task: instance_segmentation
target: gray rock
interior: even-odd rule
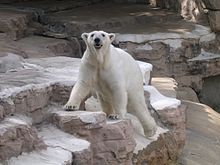
[[[91,112],[81,111],[71,112],[59,111],[54,113],[53,122],[55,124],[61,129],[66,132],[77,135],[88,140],[91,144],[91,147],[93,155],[93,164],[106,164],[108,161],[110,164],[114,164],[118,162],[122,164],[130,161],[131,164],[132,153],[135,147],[135,143],[133,137],[133,131],[130,120],[108,121],[106,124],[106,115],[102,112]]]
[[[156,135],[150,139],[146,139],[146,138],[137,134],[134,135],[136,143],[137,144],[134,153],[132,160],[133,160],[133,164],[150,164],[154,165],[165,164],[175,164],[176,161],[178,157],[178,153],[179,153],[177,144],[173,134],[171,130],[169,130],[158,127]]]
[[[11,70],[12,71],[16,71],[16,69],[17,69],[23,68],[23,63],[24,61],[22,57],[15,54],[9,53],[8,54],[2,57],[0,55],[0,73],[4,73]]]
[[[65,150],[59,147],[48,147],[47,149],[39,151],[35,151],[28,153],[21,153],[23,154],[17,157],[14,157],[5,162],[7,163],[5,164],[12,165],[26,165],[24,164],[30,165],[28,164],[37,165],[52,165],[50,164],[57,165],[72,165],[72,156],[71,152]]]
[[[27,35],[28,33],[28,27],[33,18],[33,13],[29,12],[19,11],[21,10],[16,10],[15,8],[5,7],[1,7],[0,16],[0,31],[6,33],[10,39],[15,40],[17,40]]]
[[[180,139],[183,137],[178,126],[182,126],[182,113],[175,108],[168,111],[164,110],[165,115],[162,114],[164,123],[175,125],[167,132],[158,132],[158,138],[148,141],[148,145],[143,148],[138,147],[135,158],[132,160],[135,148],[134,130],[130,118],[124,120],[110,121],[106,120],[106,115],[102,112],[94,112],[95,110],[99,110],[101,106],[94,105],[90,106],[93,112],[80,111],[72,112],[67,112],[62,110],[62,106],[58,103],[64,103],[67,101],[71,88],[74,84],[77,78],[80,60],[66,57],[50,57],[52,58],[26,59],[24,64],[24,68],[16,72],[8,72],[4,74],[0,74],[2,77],[0,96],[0,102],[4,110],[4,116],[8,116],[10,114],[15,112],[25,114],[31,117],[34,123],[42,123],[44,119],[55,124],[59,128],[66,132],[87,140],[91,143],[90,149],[86,149],[81,152],[72,150],[74,145],[64,143],[65,140],[71,142],[68,135],[62,142],[62,138],[56,134],[56,136],[61,138],[53,138],[47,136],[54,135],[57,130],[58,129],[52,128],[53,134],[49,133],[50,129],[46,128],[39,131],[46,132],[41,136],[50,149],[50,147],[66,148],[67,151],[74,154],[75,156],[74,162],[84,162],[84,164],[89,164],[88,162],[95,164],[121,164],[135,164],[135,161],[141,162],[145,162],[153,157],[155,161],[160,162],[159,158],[156,156],[164,157],[164,161],[169,161],[165,157],[167,157],[166,149],[169,150],[169,154],[172,155],[172,162],[176,158],[182,145],[184,139]],[[47,152],[44,150],[42,151],[34,151],[26,155],[22,154],[19,158],[23,161],[28,157],[32,158],[36,155]],[[145,145],[146,140],[143,136],[137,144],[143,144],[142,139]],[[154,154],[155,148],[160,148],[162,152]],[[146,150],[150,157],[146,156],[142,157]],[[51,157],[46,156],[46,160],[50,162]],[[179,145],[168,145],[166,142],[170,144],[174,143]],[[51,100],[57,102],[52,104]],[[28,151],[31,151],[35,148],[33,148]],[[19,159],[13,159],[14,161]]]
[[[216,138],[220,137],[220,115],[210,107],[200,103],[197,103],[189,101],[184,101],[184,104],[186,104],[188,108],[187,107],[186,115],[187,119],[186,123],[187,127],[187,139],[186,144],[183,151],[178,163],[180,164],[184,164],[187,162],[190,164],[195,164],[208,165],[217,164],[220,160],[220,145],[216,139]],[[196,155],[201,155],[198,157],[194,155]]]
[[[44,146],[43,142],[38,138],[36,130],[31,126],[31,122],[29,121],[31,120],[26,117],[22,116],[11,116],[13,117],[8,117],[1,121],[0,126],[0,160],[4,160],[8,159],[13,156],[17,156],[21,154],[23,152],[29,152],[35,149],[38,149]]]
[[[74,134],[77,133],[77,134],[81,134],[80,130],[81,131],[82,130],[83,132],[87,130],[100,128],[104,126],[102,125],[105,125],[106,119],[106,114],[102,112],[91,112],[79,111],[71,112],[63,111],[59,111],[54,113],[53,122],[56,125],[61,129],[66,132]]]
[[[81,139],[75,137],[69,134],[65,133],[51,125],[45,125],[41,127],[38,132],[39,137],[40,137],[43,139],[44,143],[50,147],[59,147],[66,150],[67,151],[72,152],[70,153],[74,156],[72,158],[73,164],[88,164],[88,165],[92,164],[92,153],[90,148],[90,144],[88,141]]]
[[[208,9],[213,10],[220,10],[220,1],[216,0],[204,0],[205,5]]]
[[[3,118],[4,114],[4,109],[2,105],[0,105],[0,122]]]
[[[209,11],[208,15],[209,19],[209,23],[211,28],[214,32],[219,32],[220,30],[220,21],[219,23],[220,17],[220,11]]]

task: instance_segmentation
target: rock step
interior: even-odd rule
[[[36,58],[49,57],[62,56],[77,57],[81,57],[81,47],[77,39],[70,39],[69,41],[62,39],[58,39],[47,37],[30,35],[17,41],[8,40],[5,36],[0,36],[0,50],[2,54],[6,54],[11,53],[19,55],[25,58]],[[4,43],[6,39],[7,43]]]
[[[48,147],[55,148],[61,148],[70,153],[71,153],[72,159],[72,164],[92,164],[92,155],[90,147],[90,142],[89,142],[85,140],[74,137],[74,136],[64,132],[51,125],[43,125],[39,128],[38,129],[38,134],[39,136]]]
[[[179,154],[184,141],[180,140],[180,137],[175,134],[175,130],[170,130],[158,127],[157,132],[154,136],[149,139],[147,139],[142,135],[133,130],[130,120],[115,120],[117,121],[107,120],[103,112],[76,111],[72,112],[58,111],[53,112],[52,122],[59,128],[67,132],[84,138],[91,142],[91,147],[93,154],[93,158],[94,164],[98,163],[103,164],[107,164],[108,161],[111,164],[119,163],[117,164],[131,164],[132,161],[134,165],[135,164],[140,164],[144,162],[155,165],[160,164],[163,162],[167,162],[172,163],[176,161]],[[133,150],[133,155],[132,160],[124,162],[123,159],[131,154]],[[112,151],[116,155],[114,159],[110,154]],[[137,143],[135,148],[134,140]],[[135,118],[127,117],[131,120]],[[101,118],[101,122],[97,120]],[[172,112],[175,113],[174,109]],[[181,147],[178,145],[181,144]]]
[[[18,61],[19,67],[17,68],[9,68],[6,74],[0,73],[1,77],[0,94],[0,101],[1,105],[0,110],[0,119],[12,113],[20,113],[32,117],[34,124],[41,123],[45,118],[45,114],[44,107],[50,104],[50,100],[64,104],[67,100],[72,87],[77,79],[80,62],[80,59],[75,58],[61,57],[52,57],[50,58],[28,59]],[[146,84],[149,80],[151,65],[138,61],[138,64],[141,65],[141,70],[143,74],[143,78]],[[15,66],[15,63],[12,59],[10,64],[10,58],[11,59],[18,56],[10,55],[0,58],[0,61],[7,62],[6,66]],[[9,70],[13,69],[13,73]],[[9,60],[3,60],[4,59],[9,59]]]
[[[218,141],[218,139],[220,136],[220,114],[215,111],[211,108],[210,107],[203,104],[189,101],[184,101],[184,102],[187,106],[186,116],[187,118],[186,126],[187,130],[187,139],[186,144],[183,151],[178,163],[180,164],[197,165],[195,164],[204,165],[210,165],[219,164],[220,160],[220,145]]]
[[[87,139],[91,144],[91,148],[93,155],[93,164],[131,164],[132,152],[134,150],[135,144],[133,137],[133,129],[130,121],[128,120],[106,121],[106,117],[105,113],[101,112],[73,111],[75,112],[56,111],[58,112],[53,112],[52,122],[59,128],[64,131],[78,136],[82,138]]]
[[[12,165],[18,165],[22,164],[23,165],[24,163],[28,165],[28,164],[39,165],[37,164],[47,165],[52,164],[57,165],[64,164],[62,165],[81,164],[88,164],[88,165],[92,164],[92,154],[90,148],[90,144],[88,141],[81,139],[75,137],[69,134],[65,133],[51,125],[41,125],[43,126],[39,127],[37,132],[36,133],[42,141],[43,144],[45,144],[43,148],[29,152],[25,150],[24,151],[20,151],[19,155],[12,155],[18,157],[11,157],[10,159],[3,161],[2,160],[3,164]],[[29,141],[25,141],[26,143]]]
[[[66,132],[73,134],[79,133],[80,130],[89,129],[87,130],[94,129],[95,129],[103,127],[106,123],[106,114],[102,112],[95,112],[77,111],[70,111],[72,112],[64,111],[59,111],[55,112],[52,118],[54,124],[61,129]]]
[[[31,32],[29,27],[31,23],[32,23],[34,19],[34,15],[33,13],[29,11],[25,12],[26,11],[17,10],[14,8],[7,7],[5,6],[0,6],[0,32],[5,32],[8,36],[9,38],[13,40],[17,40],[26,36]]]
[[[162,164],[166,165],[175,164],[176,161],[179,155],[177,154],[180,152],[178,146],[177,142],[172,131],[158,126],[156,134],[152,137],[148,139],[141,135],[136,133],[135,132],[134,137],[136,144],[132,160],[133,160],[133,164],[137,164],[137,165],[141,164],[158,165],[162,165]]]
[[[101,29],[105,31],[109,31],[113,32],[124,31],[123,29],[133,26],[137,26],[137,24],[144,24],[154,22],[158,22],[163,23],[169,20],[176,20],[181,18],[175,13],[171,12],[162,10],[158,10],[149,8],[144,5],[132,4],[133,5],[125,4],[119,4],[108,2],[104,2],[92,5],[81,8],[46,14],[41,16],[40,19],[41,23],[47,26],[49,28],[46,30],[56,33],[63,33],[69,36],[80,36],[84,32],[89,32],[94,30]],[[89,15],[94,19],[89,19],[88,16]],[[143,26],[142,28],[147,28]],[[118,12],[111,12],[116,11]]]
[[[166,77],[152,77],[151,81],[151,85],[155,87],[162,95],[173,98],[177,98],[177,94],[178,86],[177,88],[178,83],[172,78]]]
[[[186,107],[185,105],[181,103],[181,101],[175,98],[162,95],[154,86],[146,85],[144,87],[145,92],[148,95],[151,106],[155,109],[157,113],[157,117],[158,117],[160,122],[170,130],[173,132],[176,139],[177,145],[178,143],[179,153],[180,153],[185,143],[186,135],[186,120],[185,113]],[[159,90],[163,90],[164,87],[159,86],[163,84],[159,83],[158,82],[157,87]],[[171,81],[170,80],[170,84],[165,86],[171,86],[175,82]],[[169,94],[167,95],[172,95],[173,97],[173,94]],[[170,90],[172,91],[172,87]],[[169,82],[169,81],[165,81],[168,82]]]
[[[23,154],[17,157],[14,157],[7,161],[6,162],[5,164],[10,165],[49,165],[53,164],[54,165],[72,165],[72,156],[71,152],[65,150],[59,147],[48,147],[47,149],[39,151],[35,151],[28,153],[21,153]]]
[[[31,124],[31,119],[27,117],[20,115],[14,115],[16,116],[7,117],[2,121],[0,123],[0,160],[4,160],[8,159],[13,156],[17,156],[21,154],[23,152],[28,152],[33,151],[33,150],[42,148],[45,146],[44,144],[38,137],[36,129],[33,128]]]

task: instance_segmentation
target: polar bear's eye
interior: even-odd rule
[[[102,34],[103,37],[105,37],[105,34]]]
[[[95,34],[91,34],[91,37],[95,36],[93,35]]]

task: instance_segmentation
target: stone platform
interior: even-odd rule
[[[0,91],[0,114],[1,124],[5,123],[8,118],[19,115],[23,116],[21,120],[30,121],[26,125],[30,129],[27,134],[34,134],[32,142],[28,149],[24,148],[17,148],[16,152],[10,150],[10,139],[5,134],[3,139],[8,139],[1,141],[1,149],[8,147],[8,153],[0,152],[6,154],[1,159],[1,163],[14,165],[14,162],[21,163],[25,161],[28,162],[33,158],[35,162],[47,165],[47,162],[58,164],[70,164],[74,162],[78,164],[139,164],[145,162],[155,165],[161,162],[168,164],[176,161],[184,143],[183,137],[184,129],[180,132],[179,125],[184,125],[184,114],[182,113],[180,103],[174,107],[167,106],[164,110],[160,109],[161,119],[155,118],[160,124],[156,135],[149,140],[136,132],[129,118],[124,120],[112,121],[106,120],[106,115],[102,112],[96,112],[101,109],[92,104],[93,109],[88,109],[85,111],[67,112],[63,111],[62,106],[68,99],[71,89],[77,78],[80,59],[64,57],[52,57],[50,58],[31,59],[21,60],[21,67],[15,68],[4,73],[0,74],[1,78]],[[9,133],[20,126],[15,123],[12,129],[2,128]],[[65,157],[57,157],[55,160],[53,155],[59,153],[60,156],[65,155]],[[172,120],[172,115],[179,116],[179,120]],[[13,138],[20,139],[19,133]],[[172,124],[172,127],[167,127]],[[26,128],[25,124],[22,127]],[[22,121],[20,123],[26,123]]]

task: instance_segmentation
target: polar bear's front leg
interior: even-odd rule
[[[126,90],[122,87],[120,88],[118,88],[113,91],[113,99],[112,97],[113,102],[112,102],[114,110],[114,114],[110,115],[109,118],[118,119],[118,118],[122,119],[125,118],[125,114],[127,113],[127,104],[128,98]]]
[[[98,99],[101,105],[102,111],[106,113],[107,117],[108,116],[113,113],[113,108],[111,104],[107,98],[107,100],[104,98],[103,97],[101,94],[98,94]]]
[[[83,100],[90,92],[90,86],[86,83],[81,80],[78,80],[74,86],[71,92],[70,97],[68,101],[64,107],[65,110],[70,111],[74,110],[78,110],[80,105]]]

